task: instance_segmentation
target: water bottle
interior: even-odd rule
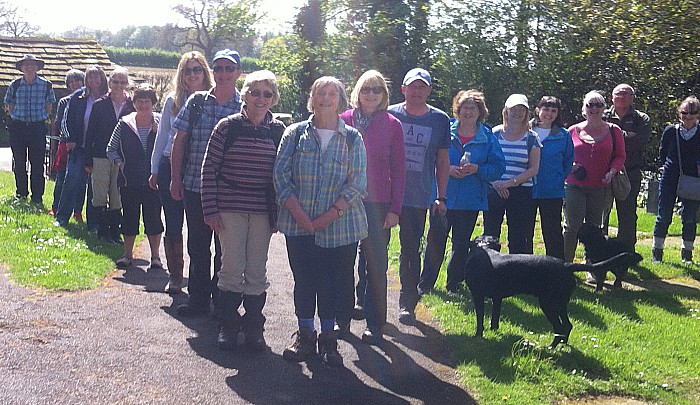
[[[460,166],[463,166],[470,163],[470,157],[471,153],[468,151],[464,151],[464,152],[460,160]]]

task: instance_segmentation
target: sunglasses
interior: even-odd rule
[[[237,66],[214,66],[213,68],[213,72],[218,73],[225,71],[229,73],[235,72],[238,68]]]
[[[360,93],[366,95],[370,93],[371,92],[378,95],[382,93],[383,91],[383,87],[379,86],[375,86],[371,87],[363,87],[360,89]]]
[[[267,91],[262,92],[259,90],[251,90],[253,91],[248,91],[247,94],[253,97],[259,97],[262,95],[264,98],[269,99],[273,97],[275,95],[271,92]]]
[[[199,74],[203,73],[204,69],[200,66],[195,66],[197,67],[189,68],[184,68],[183,71],[184,75],[187,76],[191,75],[192,74]]]
[[[112,79],[111,82],[115,84],[124,85],[128,85],[129,83],[128,81],[118,80],[116,80]]]
[[[586,107],[590,109],[591,108],[597,107],[598,108],[604,108],[605,106],[605,104],[600,102],[592,102],[587,104],[586,103]]]
[[[683,115],[696,115],[700,112],[698,111],[681,111],[680,114]]]

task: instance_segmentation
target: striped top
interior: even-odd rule
[[[235,135],[235,142],[225,151],[225,141],[230,125],[227,118],[221,120],[216,126],[209,141],[202,167],[201,176],[202,185],[201,190],[203,214],[205,218],[215,217],[221,212],[233,212],[247,214],[270,214],[276,219],[276,207],[272,176],[277,150],[275,143],[270,134],[272,115],[269,111],[263,121],[257,126],[248,120],[244,109],[242,113],[233,115],[232,119],[241,121],[241,132]],[[281,137],[282,125],[278,122],[280,130]]]
[[[541,148],[541,144],[537,139],[537,133],[529,129],[523,137],[515,141],[509,141],[503,138],[502,134],[503,126],[499,125],[494,128],[493,132],[499,142],[506,161],[506,170],[499,180],[509,180],[523,173],[528,169],[529,153],[527,136],[531,136],[535,138],[530,142],[533,147]],[[531,178],[521,184],[522,186],[533,187],[533,180]]]
[[[280,144],[278,157],[274,169],[274,181],[278,202],[280,206],[278,228],[285,236],[301,236],[310,234],[298,225],[284,203],[291,195],[295,195],[304,210],[312,220],[331,209],[335,201],[342,197],[349,203],[350,209],[324,229],[314,233],[316,245],[325,248],[330,248],[348,245],[367,237],[367,220],[362,200],[366,195],[367,178],[366,173],[366,150],[362,139],[355,129],[339,120],[337,129],[333,135],[325,152],[321,152],[321,141],[311,115],[308,121],[295,124],[287,128]],[[356,137],[352,148],[348,149],[346,138],[351,133]]]

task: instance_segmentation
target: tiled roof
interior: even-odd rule
[[[57,95],[65,93],[64,79],[68,69],[75,68],[83,71],[88,67],[95,64],[100,65],[109,74],[114,68],[106,52],[95,40],[83,39],[19,38],[0,37],[0,88],[6,88],[11,81],[20,76],[21,72],[16,69],[16,61],[20,60],[26,54],[33,54],[38,58],[44,60],[46,66],[38,73],[52,82]]]

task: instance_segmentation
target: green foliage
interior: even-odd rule
[[[177,52],[171,52],[154,49],[115,48],[111,47],[104,48],[112,62],[124,66],[154,67],[157,68],[168,68],[172,69],[177,67],[181,54]]]

